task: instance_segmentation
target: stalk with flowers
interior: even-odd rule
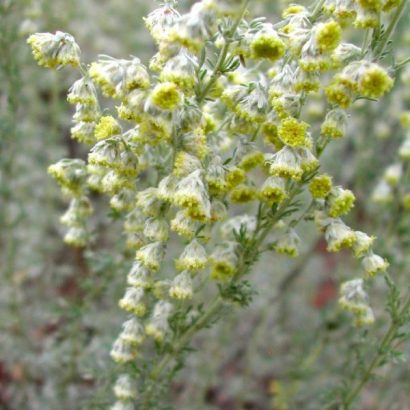
[[[361,261],[364,272],[341,285],[339,305],[351,314],[355,326],[369,326],[376,320],[366,290],[376,275],[387,270],[389,262],[373,250],[374,237],[348,226],[342,219],[354,207],[354,193],[334,183],[332,176],[321,172],[320,159],[328,146],[345,135],[350,107],[359,99],[379,100],[393,88],[395,71],[383,62],[390,51],[390,37],[406,8],[407,1],[349,1],[319,0],[310,6],[292,5],[284,9],[281,22],[271,23],[262,18],[251,19],[248,0],[202,0],[194,4],[188,13],[180,14],[174,1],[167,1],[145,18],[145,23],[159,50],[146,66],[136,57],[117,59],[103,55],[89,65],[81,61],[79,47],[70,33],[36,33],[28,39],[38,64],[48,68],[58,68],[70,65],[78,69],[80,77],[69,90],[67,101],[75,106],[71,137],[89,148],[88,159],[63,159],[48,168],[71,202],[60,221],[68,227],[64,240],[73,246],[88,247],[94,242],[86,221],[93,211],[90,194],[96,192],[108,195],[112,210],[122,218],[127,247],[135,251],[135,259],[129,272],[119,305],[127,314],[118,337],[113,344],[110,357],[118,364],[118,377],[113,389],[116,399],[113,409],[161,409],[161,399],[169,382],[183,364],[193,337],[221,317],[224,310],[251,303],[254,293],[250,274],[260,254],[268,252],[297,257],[300,240],[297,230],[301,220],[312,220],[325,238],[329,253],[351,248],[353,256]],[[304,109],[317,94],[327,99],[327,110],[319,125],[304,121]],[[350,406],[363,384],[359,384],[339,402],[346,408]],[[362,44],[357,45],[346,28],[353,22]],[[173,261],[171,245],[180,244],[182,251]],[[176,264],[171,277],[166,273],[168,263]],[[115,109],[102,106],[108,99],[114,101]],[[209,288],[215,295],[208,301]]]

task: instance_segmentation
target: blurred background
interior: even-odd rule
[[[122,251],[121,222],[111,217],[106,199],[97,195],[93,199],[97,210],[92,223],[99,240],[87,251],[71,248],[63,243],[59,218],[67,205],[54,181],[47,174],[48,165],[64,157],[87,157],[84,148],[70,138],[72,108],[66,101],[67,88],[77,79],[77,74],[67,69],[55,72],[38,68],[25,41],[30,33],[61,30],[73,34],[81,48],[84,62],[92,62],[100,53],[123,59],[133,54],[146,63],[156,51],[141,19],[157,5],[149,0],[39,0],[1,0],[0,8],[0,410],[104,409],[112,402],[111,386],[114,375],[109,351],[125,316],[117,306],[132,258]],[[195,341],[196,351],[173,385],[169,401],[178,410],[292,409],[319,409],[342,381],[342,374],[348,374],[347,359],[380,335],[387,321],[384,311],[386,291],[383,281],[375,281],[372,291],[372,304],[378,319],[370,339],[351,327],[348,319],[336,309],[339,282],[354,277],[361,267],[349,254],[327,254],[312,224],[304,223],[300,232],[302,239],[301,257],[293,261],[277,254],[273,269],[271,255],[261,259],[252,277],[257,295],[249,308],[227,314],[224,322],[201,334]],[[355,228],[379,236],[377,251],[390,259],[392,273],[399,284],[406,284],[405,267],[409,265],[409,219],[393,199],[384,205],[373,204],[370,198],[386,167],[397,160],[397,151],[404,137],[397,114],[410,107],[409,93],[398,81],[395,92],[378,104],[367,102],[356,104],[347,138],[332,145],[324,158],[324,169],[334,176],[335,182],[353,190],[358,198],[356,208],[347,221]],[[402,365],[389,370],[388,380],[372,383],[359,408],[401,410],[410,408],[408,390],[410,375]],[[279,20],[281,2],[255,1],[251,11],[255,16],[264,15],[272,22]],[[407,17],[397,31],[394,41],[400,53],[410,55],[410,21]],[[305,118],[318,125],[323,117],[324,100],[318,98],[306,107]],[[179,8],[185,10],[194,1],[181,1]]]

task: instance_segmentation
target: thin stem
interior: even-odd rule
[[[408,1],[409,0],[402,0],[400,4],[397,8],[395,14],[394,14],[392,19],[384,34],[383,39],[378,47],[376,48],[375,53],[376,56],[380,57],[383,53],[389,41],[391,36],[395,30],[396,26],[402,15],[407,5]]]
[[[393,66],[395,67],[393,67],[395,71],[398,71],[399,70],[409,63],[410,63],[410,57],[407,58],[398,63]]]
[[[385,356],[386,350],[393,340],[398,330],[402,324],[400,321],[394,320],[391,324],[385,335],[380,343],[379,347],[375,355],[369,365],[365,371],[361,380],[346,396],[343,403],[343,409],[348,410],[352,404],[359,394],[362,389],[370,379],[374,371],[380,364]],[[400,317],[405,314],[410,308],[410,297],[409,297],[398,315]]]
[[[316,20],[319,16],[322,10],[322,8],[325,2],[325,0],[319,0],[316,4],[313,10],[312,9],[312,14],[310,18],[311,22],[317,21]]]
[[[207,84],[199,94],[197,98],[198,103],[201,103],[207,95],[215,83],[222,73],[222,69],[229,51],[230,46],[233,41],[233,36],[245,13],[250,0],[245,0],[242,6],[241,12],[238,16],[229,32],[226,37],[224,45],[220,52],[212,74]]]
[[[371,30],[367,29],[364,34],[361,51],[361,54],[362,58],[367,54],[368,50],[368,46],[370,34],[370,31]]]
[[[152,371],[150,377],[152,381],[158,380],[162,372],[167,366],[170,361],[182,350],[195,334],[198,331],[204,327],[216,312],[217,313],[224,303],[224,302],[219,293],[213,300],[207,310],[199,320],[197,321],[188,329],[185,332],[181,337],[178,343],[174,347],[172,352],[166,354],[163,358],[158,364]]]

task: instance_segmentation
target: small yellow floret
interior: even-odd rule
[[[328,194],[329,194],[332,187],[332,181],[331,177],[325,174],[321,175],[319,175],[313,178],[309,185],[309,190],[313,198],[317,199],[322,198],[326,198]]]
[[[102,117],[101,117],[98,123],[95,127],[95,132],[94,134],[97,140],[100,140],[108,138],[114,135],[122,133],[121,132],[121,128],[117,121],[111,116],[104,116]]]
[[[331,52],[339,45],[341,37],[341,28],[339,24],[335,21],[330,21],[325,23],[320,24],[317,30],[316,35],[316,40],[318,47],[321,52]]]
[[[265,33],[260,33],[262,34],[257,35],[255,39],[250,43],[251,56],[256,59],[260,58],[264,58],[269,60],[273,62],[278,60],[284,55],[285,51],[285,45],[281,39],[277,36]]]
[[[181,101],[181,95],[177,85],[171,82],[165,82],[157,85],[152,92],[151,96],[151,100],[153,104],[162,109],[167,110],[172,110],[176,108],[180,105]]]
[[[299,146],[306,146],[306,131],[309,125],[294,118],[290,117],[283,120],[278,128],[278,134],[281,140],[286,144],[294,147]]]
[[[393,81],[382,67],[374,65],[372,65],[364,74],[361,78],[358,85],[358,90],[360,94],[366,97],[376,99],[382,96],[391,89],[393,85]]]

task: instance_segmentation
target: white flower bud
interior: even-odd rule
[[[276,241],[274,248],[276,252],[287,255],[291,257],[296,257],[300,253],[298,248],[301,240],[299,236],[294,229],[290,229]]]
[[[126,374],[122,374],[118,376],[118,377],[113,388],[114,393],[117,399],[123,401],[132,400],[136,400],[137,396],[137,389],[134,381],[132,380],[130,375]]]
[[[365,270],[366,274],[372,277],[373,276],[379,272],[385,272],[389,265],[388,261],[380,256],[376,254],[370,253],[371,254],[363,258],[362,263],[363,267]]]
[[[162,300],[157,302],[154,308],[153,313],[148,323],[145,328],[146,334],[152,337],[159,342],[163,341],[165,337],[169,330],[169,326],[168,321],[170,315],[172,311],[172,305],[168,302]]]
[[[384,173],[383,177],[386,182],[392,186],[397,186],[402,176],[403,171],[401,163],[396,163],[387,167],[387,168]]]
[[[204,248],[197,239],[193,239],[185,248],[179,257],[175,262],[178,270],[184,270],[197,271],[202,269],[206,266],[208,259],[206,252]]]
[[[338,252],[344,247],[352,247],[356,241],[356,237],[355,233],[351,228],[346,225],[339,219],[331,219],[327,224],[325,232],[325,238],[328,244],[327,249],[330,252]]]
[[[171,284],[171,286],[169,290],[169,294],[172,298],[181,300],[192,299],[193,295],[193,286],[190,271],[183,271],[175,277]]]
[[[168,240],[169,234],[169,227],[168,223],[165,218],[158,218],[152,217],[147,219],[145,223],[144,234],[149,240],[156,241],[164,242]]]
[[[120,308],[126,310],[127,312],[131,312],[139,316],[143,316],[146,310],[146,306],[144,300],[144,289],[140,288],[128,287],[122,299],[118,302]]]
[[[123,341],[123,340],[119,338],[115,340],[115,341],[110,352],[110,355],[115,362],[123,364],[133,361],[137,357],[137,353],[134,346]]]
[[[31,35],[26,42],[31,45],[33,54],[34,57],[40,66],[51,68],[67,65],[71,65],[76,67],[80,65],[80,49],[72,35],[58,31],[54,34],[50,33],[38,33]]]
[[[123,329],[119,336],[120,339],[129,344],[135,345],[139,345],[143,343],[145,336],[144,332],[144,328],[140,322],[134,317],[130,318],[130,319],[123,323]]]
[[[152,283],[151,274],[150,270],[145,267],[140,261],[135,261],[133,264],[131,269],[127,277],[127,281],[128,285],[135,287],[140,287],[145,289],[151,287]]]

